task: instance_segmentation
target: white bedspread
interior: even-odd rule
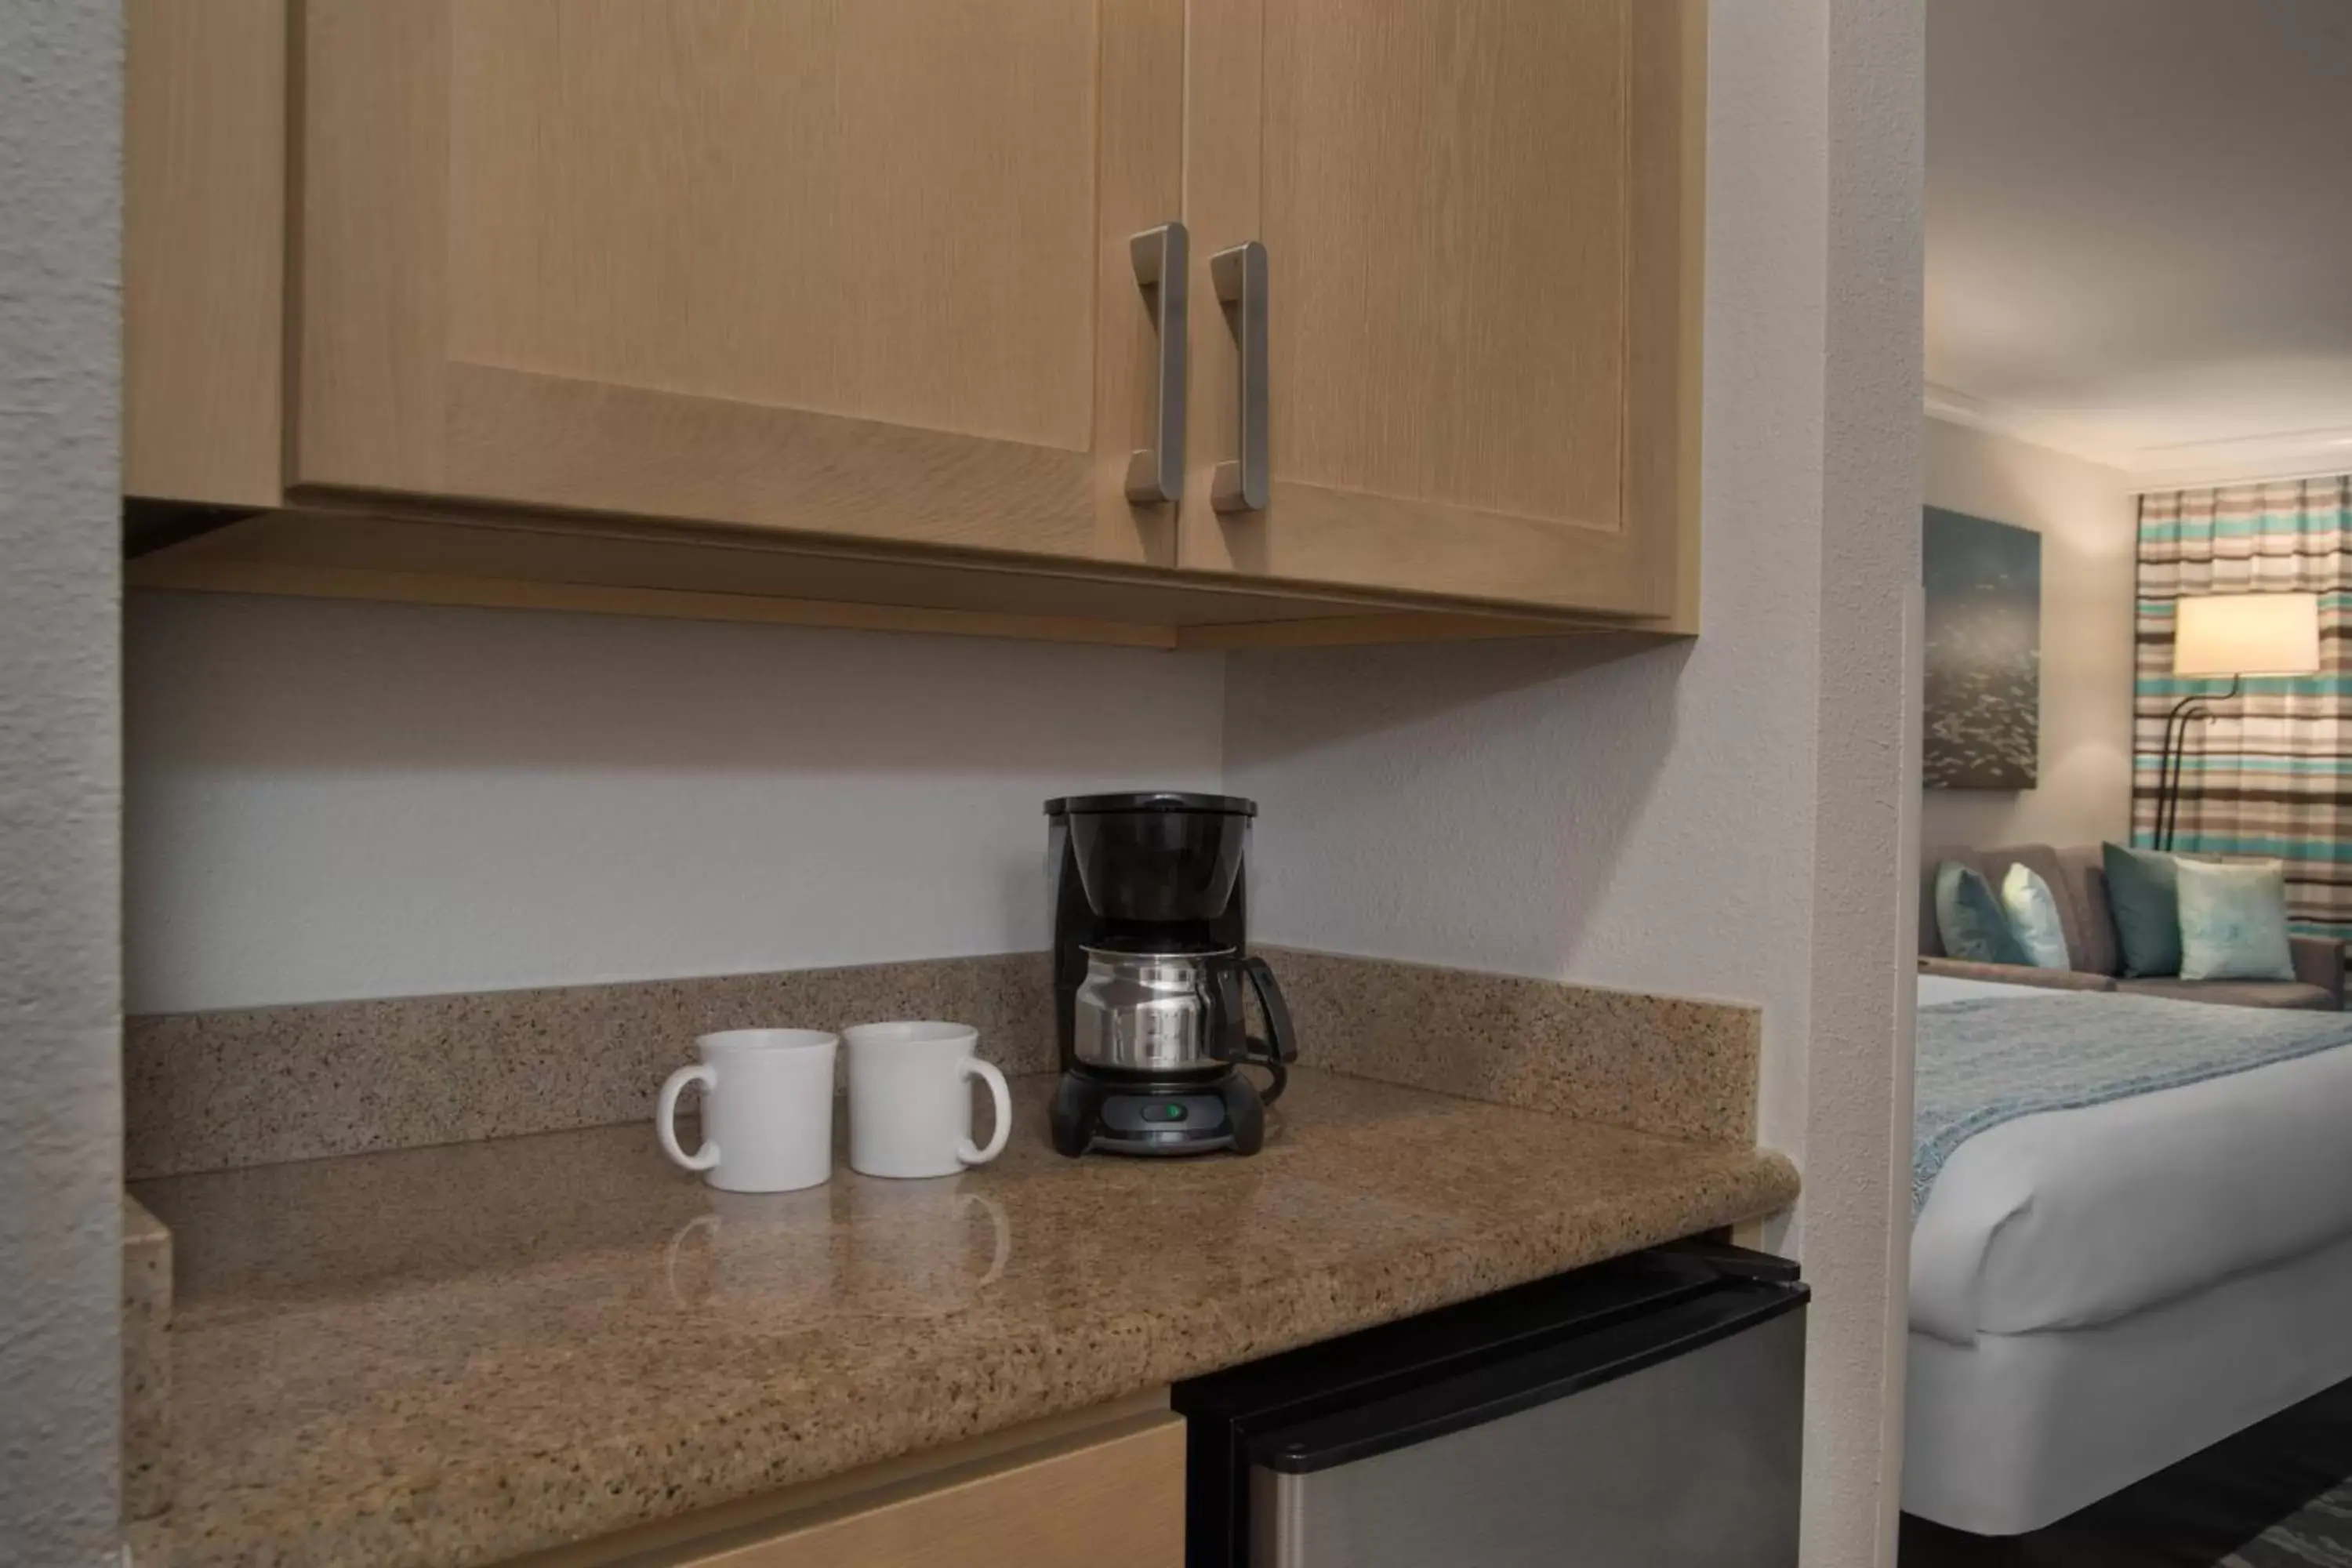
[[[2352,1234],[2352,1047],[2344,1047],[2095,1107],[2028,1116],[1972,1137],[1948,1160],[1915,1226],[1910,1272],[1912,1328],[1960,1345],[1982,1332],[2011,1333],[2098,1324],[2251,1269],[2298,1257]],[[1978,995],[2035,995],[2033,989],[1921,976],[1921,1006]]]

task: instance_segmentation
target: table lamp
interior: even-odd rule
[[[2179,679],[2230,677],[2231,686],[2221,693],[2193,693],[2181,699],[2168,716],[2160,760],[2154,847],[2169,850],[2176,827],[2189,720],[2214,717],[2202,704],[2239,695],[2244,677],[2312,675],[2321,669],[2317,594],[2254,592],[2177,598],[2172,672]]]

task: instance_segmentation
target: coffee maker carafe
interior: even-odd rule
[[[1133,1154],[1253,1153],[1263,1144],[1265,1107],[1281,1093],[1297,1050],[1287,1007],[1271,969],[1246,948],[1246,862],[1255,803],[1236,797],[1165,792],[1059,798],[1046,803],[1054,921],[1055,1008],[1062,1076],[1050,1113],[1055,1147],[1072,1157],[1092,1150]],[[1248,1034],[1244,989],[1255,994],[1269,1037],[1262,1041]],[[1246,1066],[1265,1069],[1270,1079],[1263,1092],[1237,1069]]]

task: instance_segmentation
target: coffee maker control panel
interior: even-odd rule
[[[1130,1155],[1181,1155],[1227,1150],[1242,1154],[1255,1153],[1265,1138],[1265,1110],[1257,1093],[1238,1072],[1217,1080],[1194,1084],[1125,1084],[1081,1072],[1071,1072],[1058,1082],[1049,1123],[1055,1149],[1073,1157],[1094,1150]]]
[[[1105,1100],[1100,1113],[1101,1125],[1118,1132],[1142,1132],[1180,1128],[1199,1136],[1218,1130],[1226,1121],[1223,1100],[1211,1094],[1153,1098],[1118,1096]]]

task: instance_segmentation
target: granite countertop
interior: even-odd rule
[[[1747,1148],[1679,1141],[1418,1090],[1299,1069],[1259,1157],[1169,1163],[1060,1159],[1043,1138],[1049,1079],[1016,1079],[1016,1136],[1000,1162],[951,1179],[900,1184],[838,1172],[825,1187],[765,1198],[714,1194],[662,1159],[647,1125],[601,1128],[154,1180],[134,1191],[172,1228],[179,1268],[173,1352],[178,1479],[173,1510],[132,1535],[141,1563],[479,1563],[692,1510],[1138,1391],[1786,1206],[1798,1186],[1787,1160]]]

